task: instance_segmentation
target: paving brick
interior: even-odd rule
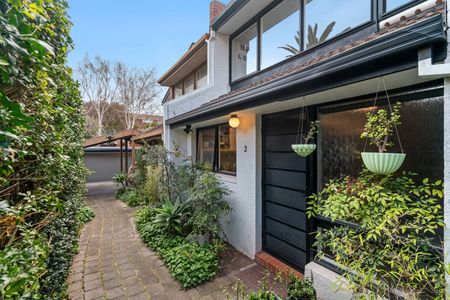
[[[85,300],[91,300],[103,297],[105,293],[105,292],[103,288],[99,288],[94,290],[88,291],[85,294]]]
[[[122,287],[119,286],[109,290],[106,290],[106,298],[108,299],[112,299],[119,298],[125,296],[125,293]]]

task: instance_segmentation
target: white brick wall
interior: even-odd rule
[[[169,119],[197,108],[203,104],[215,99],[229,91],[228,78],[229,71],[228,40],[228,36],[212,32],[208,44],[208,86],[202,89],[195,91],[191,94],[183,96],[167,102],[164,105],[164,116]]]

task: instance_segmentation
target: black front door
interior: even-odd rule
[[[306,214],[306,199],[311,180],[311,157],[303,158],[293,152],[291,145],[296,143],[299,128],[300,110],[264,115],[262,119],[263,148],[263,250],[303,271],[308,261],[309,244],[308,237],[308,224]],[[308,127],[306,120],[304,126]]]

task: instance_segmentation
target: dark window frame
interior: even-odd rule
[[[443,95],[443,87],[440,79],[426,83],[395,89],[388,90],[391,97],[394,96],[400,103],[413,101],[417,100],[419,94],[423,97],[438,97]],[[311,109],[315,111],[316,119],[319,120],[321,114],[337,112],[364,107],[370,107],[373,103],[374,93],[369,95],[359,96],[347,99],[340,100],[318,105],[313,105]],[[320,215],[312,219],[311,229],[314,233],[320,228],[328,229],[332,227],[340,226],[355,227],[359,225],[341,220],[331,221],[333,220]],[[317,263],[341,275],[343,271],[330,261],[315,259],[318,250],[314,247],[311,247],[309,256]],[[312,176],[313,186],[312,186],[317,194],[320,189],[320,180],[319,159],[318,150],[313,156],[316,173],[316,176]],[[379,100],[379,105],[387,104],[386,96],[382,95]],[[317,140],[318,147],[321,147],[321,137],[319,136]],[[434,245],[429,245],[437,249],[439,248]]]
[[[221,123],[219,124],[214,125],[198,128],[196,130],[196,152],[195,159],[196,157],[196,162],[199,162],[199,133],[201,130],[214,129],[215,129],[215,137],[214,150],[212,170],[214,173],[227,175],[232,176],[236,176],[238,172],[232,172],[220,170],[220,165],[219,158],[220,146],[219,133],[220,135],[219,128],[222,126],[227,126],[231,128],[228,123]],[[237,161],[237,149],[236,151],[236,163]],[[236,137],[237,139],[237,134]]]
[[[388,12],[386,10],[388,0],[371,0],[371,18],[367,21],[354,27],[347,31],[340,33],[325,41],[309,49],[305,49],[304,41],[303,37],[301,40],[301,49],[300,53],[289,58],[287,58],[273,65],[263,69],[261,69],[261,56],[262,38],[261,19],[273,9],[285,0],[275,0],[267,6],[248,21],[242,26],[230,35],[229,42],[229,84],[233,85],[255,76],[259,74],[263,71],[267,71],[271,70],[296,59],[299,57],[336,42],[348,36],[375,24],[377,24],[377,32],[379,29],[379,22],[389,17],[423,2],[427,0],[413,0]],[[232,71],[233,48],[232,45],[234,39],[254,25],[256,25],[257,31],[257,43],[258,47],[257,52],[257,70],[251,73],[233,80]],[[305,25],[305,8],[306,4],[305,0],[300,0],[300,16],[299,29],[302,37],[304,36],[306,30]]]

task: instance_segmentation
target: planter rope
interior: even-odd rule
[[[305,102],[306,102],[304,97],[302,97],[300,101],[302,102],[302,108],[300,114],[297,132],[296,139],[296,143],[291,146],[295,153],[296,152],[300,157],[305,157],[309,156],[312,152],[314,152],[316,148],[316,144],[310,144],[306,143],[309,141],[304,141],[303,135],[304,131],[304,127],[305,117],[309,125],[310,121],[309,116],[307,109],[305,108],[306,104]],[[299,144],[299,140],[300,138],[300,142]]]

